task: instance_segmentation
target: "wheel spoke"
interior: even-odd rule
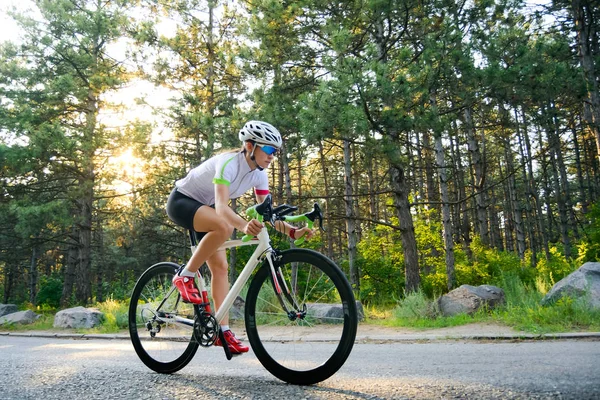
[[[286,382],[305,384],[316,383],[330,376],[341,367],[351,350],[356,332],[356,312],[354,299],[350,286],[342,272],[328,259],[314,252],[301,249],[285,251],[278,262],[281,273],[281,278],[291,290],[290,296],[299,309],[291,308],[297,315],[288,316],[274,298],[268,266],[264,266],[256,275],[250,286],[246,300],[246,328],[250,342],[259,361],[273,374]],[[291,299],[282,295],[282,299],[287,305]],[[344,308],[342,302],[350,304]],[[340,318],[341,313],[347,314]]]
[[[150,368],[158,372],[167,373],[174,372],[184,367],[192,358],[198,347],[193,334],[193,328],[175,320],[175,316],[181,315],[193,318],[194,311],[191,305],[179,301],[172,294],[177,292],[172,285],[171,280],[178,266],[171,263],[159,263],[148,269],[137,282],[132,295],[129,311],[130,336],[136,352],[142,361]],[[160,317],[161,313],[166,313],[167,317]]]

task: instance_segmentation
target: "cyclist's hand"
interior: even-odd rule
[[[304,236],[305,236],[305,240],[308,240],[314,236],[315,231],[307,227],[302,227],[304,228],[300,228],[296,229],[295,235],[295,239],[298,239]]]
[[[257,236],[260,232],[264,226],[263,224],[256,219],[253,219],[248,222],[243,230],[244,234],[248,235]]]

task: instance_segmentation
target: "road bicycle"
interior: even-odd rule
[[[351,352],[355,340],[358,320],[356,302],[350,285],[344,274],[334,262],[319,252],[303,248],[280,250],[273,247],[266,224],[257,237],[247,236],[227,241],[220,248],[225,249],[255,244],[255,249],[216,313],[212,311],[203,276],[198,272],[197,281],[204,303],[197,305],[183,302],[178,291],[172,284],[172,278],[184,266],[169,262],[161,262],[150,267],[139,278],[133,290],[129,308],[129,328],[131,340],[138,356],[146,366],[159,373],[174,373],[187,365],[200,347],[212,347],[218,337],[225,343],[219,323],[230,310],[242,292],[246,293],[244,315],[246,333],[253,352],[264,367],[277,378],[292,384],[308,385],[320,382],[330,377],[341,368]],[[316,202],[312,211],[301,215],[291,215],[297,208],[286,204],[273,208],[270,194],[263,202],[248,209],[246,215],[275,227],[276,221],[305,222],[312,229],[316,219],[322,229],[322,213]],[[190,231],[192,253],[197,245],[196,234]],[[223,346],[227,359],[233,358],[227,346]],[[304,237],[295,242],[302,245]]]

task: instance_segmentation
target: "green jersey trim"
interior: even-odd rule
[[[225,179],[220,179],[214,178],[213,181],[214,184],[223,184],[227,186],[231,185],[230,184],[230,182]]]
[[[214,178],[213,181],[214,184],[223,184],[229,186],[231,182],[230,182],[222,177],[224,176],[224,171],[227,166],[237,155],[237,154],[232,157],[226,161],[221,169],[219,178]]]

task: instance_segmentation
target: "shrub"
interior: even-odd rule
[[[42,308],[46,306],[54,309],[58,308],[60,304],[60,300],[62,295],[63,285],[62,279],[56,275],[49,276],[42,276],[40,280],[40,289],[37,295],[37,302]]]
[[[101,327],[101,331],[106,332],[117,332],[128,327],[128,305],[129,301],[118,301],[111,298],[103,302],[96,304],[96,306],[104,315],[104,320]]]
[[[425,294],[421,291],[408,294],[405,298],[399,301],[398,305],[394,310],[393,314],[395,318],[407,320],[426,319],[435,317],[436,311],[435,303],[429,300]]]
[[[537,273],[536,279],[538,278],[545,282],[549,282],[551,287],[553,285],[575,270],[575,266],[569,262],[559,249],[557,246],[550,246],[550,253],[551,256],[549,260],[544,257],[541,257],[536,267]]]

